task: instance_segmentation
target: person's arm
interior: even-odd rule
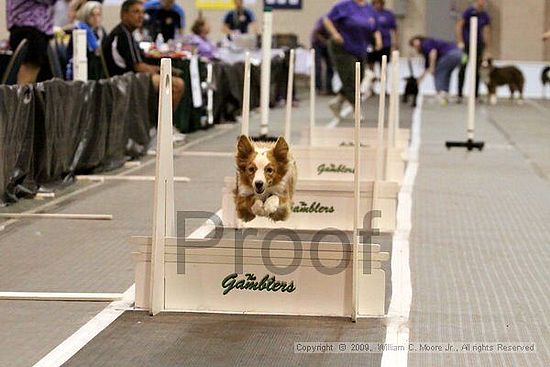
[[[491,27],[492,26],[488,25],[483,28],[482,35],[484,41],[485,47],[485,58],[490,58],[491,42],[492,42],[491,35]]]
[[[456,31],[455,29],[457,45],[460,49],[464,49],[465,46],[463,36],[463,32],[465,24],[465,22],[463,18],[462,18],[457,22],[456,27]]]
[[[545,40],[545,41],[550,39],[550,30],[546,32],[543,35],[543,40]]]
[[[434,73],[437,60],[437,56],[438,54],[436,49],[432,49],[429,54],[428,68],[426,68],[422,75],[417,79],[417,81],[419,85],[428,74],[432,74]]]
[[[341,34],[339,33],[334,24],[328,17],[324,17],[323,19],[323,23],[325,27],[328,31],[335,43],[340,44],[340,45],[344,43],[344,40]]]
[[[375,50],[381,50],[383,47],[383,43],[382,36],[380,31],[375,31],[374,34],[375,45]]]
[[[154,74],[159,74],[160,72],[160,68],[159,66],[147,64],[143,62],[138,63],[134,64],[134,71],[137,72],[147,73]]]
[[[391,37],[391,46],[392,50],[397,50],[399,47],[399,40],[398,31],[397,29],[393,29],[390,31]]]

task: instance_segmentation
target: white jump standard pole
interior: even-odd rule
[[[262,47],[261,85],[260,104],[261,115],[260,139],[267,139],[269,131],[269,108],[270,92],[271,70],[271,58],[273,15],[270,7],[266,7],[263,14]]]
[[[315,127],[316,113],[315,115],[316,95],[316,77],[315,73],[316,63],[315,57],[316,58],[315,50],[313,47],[310,51],[310,118],[309,122],[310,126],[309,131],[309,144],[312,145],[313,139],[313,132]]]
[[[243,92],[242,112],[241,133],[243,135],[249,136],[249,131],[250,109],[250,90],[251,68],[251,59],[250,52],[246,52],[245,57],[244,81]]]
[[[295,49],[291,49],[290,52],[289,69],[288,76],[287,91],[286,104],[285,127],[285,138],[288,143],[290,143],[291,137],[291,127],[292,111],[294,80]]]
[[[357,321],[359,310],[359,261],[359,245],[360,241],[359,224],[361,223],[360,212],[360,149],[361,151],[360,142],[361,106],[360,84],[361,82],[361,65],[358,61],[355,65],[355,118],[354,141],[354,204],[353,227],[352,272],[352,307],[351,318],[353,322]]]
[[[467,141],[463,142],[459,142],[447,141],[445,146],[449,149],[453,147],[460,147],[467,148],[469,152],[476,148],[481,151],[484,147],[484,142],[480,141],[476,142],[474,141],[475,129],[475,111],[476,97],[475,92],[476,88],[477,66],[477,43],[478,17],[470,17],[470,40],[468,68],[469,86],[468,120],[467,123]]]
[[[154,204],[153,227],[151,257],[150,286],[150,314],[155,315],[164,310],[164,281],[165,247],[166,237],[176,237],[174,197],[172,125],[172,72],[171,59],[164,57],[161,61],[161,78],[159,94],[159,104],[157,136],[156,175],[154,194]]]

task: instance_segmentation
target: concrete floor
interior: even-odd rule
[[[496,107],[481,105],[478,111],[478,134],[488,145],[484,152],[445,151],[444,140],[464,138],[465,105],[441,107],[426,100],[423,109],[420,165],[413,197],[413,231],[411,235],[411,263],[413,294],[410,325],[412,341],[438,342],[455,341],[523,341],[537,343],[537,354],[469,355],[409,354],[409,364],[416,366],[452,365],[545,366],[550,364],[548,317],[549,269],[548,244],[550,240],[550,102],[529,101],[521,107],[504,101]],[[152,319],[141,312],[127,311],[66,363],[71,366],[277,366],[290,365],[313,366],[380,366],[380,354],[307,355],[294,353],[292,347],[296,341],[384,341],[385,327],[382,320],[365,321],[354,325],[344,319],[297,318],[166,314]],[[133,267],[127,240],[131,235],[148,234],[151,228],[152,183],[119,182],[99,185],[51,207],[49,211],[57,212],[114,214],[114,221],[108,222],[23,220],[7,226],[0,234],[0,291],[124,292],[133,282]],[[94,303],[0,301],[0,366],[29,366],[36,362],[100,311],[106,304]],[[176,209],[217,211],[221,205],[222,178],[234,172],[232,158],[178,157],[175,162],[175,174],[191,177],[191,184],[176,183]],[[232,152],[239,125],[230,125],[191,135],[187,150]],[[293,140],[297,141],[308,120],[307,95],[295,112]],[[318,101],[318,124],[326,124],[331,120],[324,97]],[[273,134],[282,133],[283,110],[272,112]],[[8,210],[23,211],[52,201],[23,201]],[[154,174],[154,165],[145,160],[132,174]],[[370,100],[366,118],[372,126],[377,116],[376,100]],[[410,125],[410,109],[402,106],[404,125]],[[75,188],[57,193],[61,198]],[[252,126],[257,126],[258,116],[254,116]]]

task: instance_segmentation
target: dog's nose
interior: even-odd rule
[[[254,186],[255,184],[256,191],[260,193],[263,191],[264,183],[261,181],[255,181]]]

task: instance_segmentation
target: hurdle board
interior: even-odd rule
[[[227,177],[224,183],[222,207],[222,220],[225,226],[240,228],[286,228],[296,230],[319,230],[331,227],[346,231],[353,231],[354,181],[331,181],[298,179],[293,199],[293,211],[288,220],[282,222],[274,222],[267,218],[259,217],[247,223],[241,222],[236,216],[233,192],[236,187],[235,178]],[[380,181],[380,182],[367,181],[360,184],[360,215],[362,219],[374,208],[381,212],[381,217],[374,219],[373,227],[384,233],[394,232],[396,221],[397,198],[400,186],[395,182]],[[377,185],[377,201],[373,203],[374,186]]]
[[[200,312],[320,316],[349,316],[351,312],[352,243],[348,242],[339,243],[321,242],[317,246],[308,241],[301,242],[301,249],[296,252],[294,242],[278,240],[269,242],[269,260],[261,250],[266,248],[262,239],[245,239],[242,245],[242,257],[236,258],[235,239],[222,239],[213,247],[202,247],[205,241],[173,238],[167,238],[165,247],[164,278],[165,295],[163,311],[184,312]],[[384,315],[385,305],[385,274],[381,263],[389,260],[389,253],[380,251],[380,245],[370,245],[361,245],[359,263],[365,268],[359,273],[359,300],[358,317],[380,317]],[[131,242],[134,250],[132,255],[135,263],[136,308],[149,308],[149,278],[151,263],[151,237],[132,237]],[[253,274],[259,289],[228,288],[231,282],[250,278],[245,274]],[[269,290],[261,289],[260,282],[266,277],[275,279],[273,284],[284,282],[295,289],[282,291],[275,285]],[[293,268],[293,272],[287,275],[275,275],[272,268]],[[236,276],[235,265],[242,266],[243,273]],[[318,271],[320,263],[326,274]]]
[[[303,146],[292,146],[292,154],[296,161],[300,178],[308,179],[337,180],[337,181],[346,180],[352,181],[354,172],[353,167],[354,155],[354,151],[353,147],[325,147]],[[405,168],[406,157],[402,149],[387,148],[383,154],[386,155],[384,171],[384,180],[402,184]],[[371,181],[376,179],[376,166],[377,148],[365,148],[363,146],[360,150],[363,167],[360,177],[362,181],[368,180]]]
[[[313,147],[337,147],[352,146],[354,140],[353,135],[354,131],[354,127],[336,127],[334,128],[315,126],[310,134],[309,132],[309,128],[304,130],[303,136],[309,136],[309,138],[304,138],[300,143],[303,145],[309,144]],[[360,141],[362,146],[369,147],[375,147],[377,144],[377,128],[362,128]],[[408,146],[410,138],[410,129],[399,128],[397,132],[396,145],[395,147],[404,151]],[[384,139],[387,140],[387,136],[385,132]]]

